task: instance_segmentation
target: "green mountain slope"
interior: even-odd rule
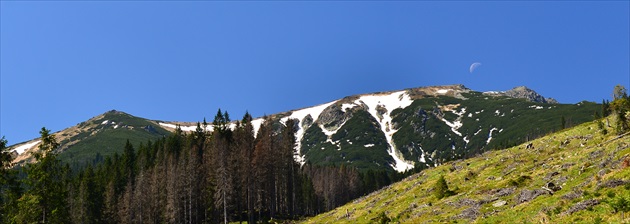
[[[57,149],[59,152],[59,158],[62,162],[82,164],[89,162],[100,160],[115,153],[121,153],[127,140],[129,140],[133,145],[146,144],[149,140],[154,141],[170,133],[169,131],[159,126],[156,122],[142,118],[133,116],[123,112],[113,110],[92,118],[75,126],[54,133],[61,146]],[[16,157],[15,162],[26,162],[31,161],[30,150],[36,150],[39,144],[34,144],[23,153]],[[28,142],[35,142],[39,139],[37,139]]]
[[[307,223],[369,223],[388,219],[394,223],[473,223],[626,223],[630,221],[630,214],[626,213],[622,221],[621,212],[615,212],[615,206],[623,202],[622,198],[630,201],[630,135],[603,135],[593,121],[503,150],[490,151],[469,159],[452,161],[423,171],[373,193],[355,200],[343,206],[303,221]],[[436,198],[436,182],[443,175],[449,188],[455,194],[441,199]],[[609,133],[614,131],[609,126]]]

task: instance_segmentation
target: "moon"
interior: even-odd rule
[[[480,62],[475,62],[471,64],[469,68],[469,72],[472,74],[476,68],[482,65]]]

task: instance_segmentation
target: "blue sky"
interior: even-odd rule
[[[503,90],[525,85],[548,97],[553,97],[564,103],[609,99],[615,84],[630,86],[629,2],[625,1],[477,2],[207,2],[200,1],[176,2],[167,1],[29,2],[0,1],[0,43],[0,134],[13,144],[35,138],[42,125],[56,132],[112,109],[121,110],[140,117],[173,121],[197,121],[214,116],[218,107],[228,110],[233,119],[241,118],[246,109],[256,117],[323,103],[349,95],[433,85],[461,84],[478,91]],[[471,75],[467,70],[474,61],[483,63]]]

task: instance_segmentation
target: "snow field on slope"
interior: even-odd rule
[[[391,127],[391,112],[398,108],[404,108],[408,106],[413,102],[409,96],[407,95],[405,91],[400,91],[385,95],[369,95],[361,96],[359,99],[355,100],[355,104],[359,104],[363,103],[368,106],[368,111],[379,123],[389,145],[388,154],[393,158],[395,162],[392,166],[396,171],[401,172],[414,168],[414,165],[405,161],[404,158],[400,158],[392,138],[394,133],[397,131]],[[388,111],[382,115],[382,119],[379,119],[377,108],[378,104],[382,106]]]
[[[31,148],[37,144],[41,142],[41,140],[35,140],[37,141],[29,142],[28,142],[15,148],[14,151],[15,151],[19,154],[21,154],[25,152],[27,150]]]
[[[466,112],[466,108],[462,108],[461,112],[454,111],[450,111],[454,114],[458,116],[458,117],[455,121],[451,122],[443,118],[441,118],[442,121],[451,128],[451,131],[459,136],[462,136],[462,134],[457,130],[463,126],[463,124],[461,121],[461,119]]]
[[[302,126],[303,119],[309,114],[312,118],[314,123],[318,118],[322,111],[337,101],[333,101],[328,103],[312,107],[294,111],[288,116],[281,119],[281,122],[284,123],[289,119],[296,119],[299,121],[298,125],[298,129],[296,133],[296,140],[295,157],[294,159],[302,165],[305,163],[305,156],[300,153],[301,146],[301,142],[305,132],[304,128]],[[326,130],[323,127],[322,130]]]

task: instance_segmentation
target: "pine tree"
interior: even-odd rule
[[[9,223],[12,214],[16,214],[17,205],[17,201],[21,195],[22,191],[21,187],[17,178],[17,171],[12,169],[13,164],[12,163],[13,159],[7,147],[7,141],[3,136],[0,140],[0,223]]]
[[[67,203],[66,198],[67,198],[64,183],[64,170],[54,151],[59,147],[54,135],[51,135],[49,130],[42,128],[40,132],[41,136],[41,143],[39,147],[39,151],[33,153],[36,162],[28,165],[26,168],[27,177],[24,183],[29,187],[25,194],[20,198],[18,206],[20,210],[16,217],[17,222],[68,223]]]
[[[614,99],[610,106],[611,110],[615,112],[617,120],[616,124],[617,134],[622,134],[630,130],[630,126],[627,119],[626,114],[630,109],[630,100],[627,94],[627,90],[622,85],[618,85],[614,87],[613,96]]]

